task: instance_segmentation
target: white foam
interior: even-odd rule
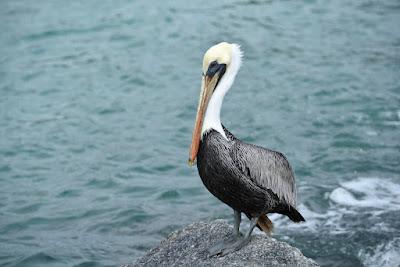
[[[346,227],[346,224],[343,224],[343,216],[360,213],[359,209],[368,208],[368,212],[376,216],[381,214],[390,210],[400,210],[400,184],[394,183],[390,179],[378,178],[358,178],[351,181],[341,183],[339,187],[335,188],[332,192],[327,194],[327,198],[331,201],[329,208],[323,213],[315,212],[304,204],[298,205],[298,211],[306,218],[306,223],[294,224],[285,216],[274,214],[271,215],[271,219],[279,228],[296,229],[300,229],[318,233],[322,229],[329,229],[330,234],[339,234],[353,231],[353,229]],[[391,227],[384,222],[372,225],[369,231],[375,231],[380,232]]]
[[[365,207],[377,209],[392,210],[396,210],[400,209],[400,184],[397,184],[387,179],[375,178],[360,178],[347,182],[341,183],[341,186],[332,191],[329,197],[331,201],[335,202],[336,204],[353,207],[365,208]]]
[[[284,216],[273,214],[271,218],[278,228],[297,231],[308,231],[316,233],[327,232],[332,235],[347,233],[347,234],[354,233],[355,228],[343,222],[354,216],[364,212],[366,207],[369,214],[373,214],[372,218],[388,211],[400,210],[400,184],[384,178],[370,178],[362,177],[347,182],[343,182],[326,196],[330,201],[329,206],[325,213],[318,213],[303,204],[299,205],[298,209],[305,218],[307,222],[299,224],[292,224],[289,219]],[[388,241],[368,250],[365,248],[361,249],[358,256],[365,266],[400,266],[400,237],[395,237],[390,241]],[[397,231],[390,222],[382,221],[376,221],[366,229],[361,227],[360,231],[367,231],[371,233],[392,233]],[[343,217],[347,217],[344,221]]]
[[[361,250],[358,256],[362,261],[365,266],[380,266],[385,267],[400,266],[400,238],[396,238],[384,244],[379,244],[374,250],[374,251],[369,253],[364,250]]]

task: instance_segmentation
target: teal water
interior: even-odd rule
[[[134,261],[172,231],[194,221],[221,218],[232,220],[232,211],[214,198],[203,186],[195,168],[186,165],[200,85],[202,56],[209,46],[224,40],[241,44],[245,55],[243,66],[223,105],[222,121],[238,138],[284,152],[294,167],[298,181],[300,209],[308,221],[296,226],[280,216],[273,216],[276,237],[298,247],[308,256],[325,266],[398,266],[400,261],[400,4],[397,0],[377,1],[195,1],[9,1],[0,2],[0,266],[113,266]]]

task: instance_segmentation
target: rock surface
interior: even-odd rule
[[[223,257],[208,257],[207,248],[215,244],[223,239],[227,239],[231,236],[233,231],[231,226],[223,220],[218,220],[211,222],[200,222],[191,224],[182,229],[171,234],[156,247],[152,249],[135,263],[132,265],[124,265],[125,267],[138,266],[240,266],[318,266],[314,261],[304,256],[299,249],[293,247],[285,243],[264,235],[253,234],[251,242],[246,246],[240,250]]]

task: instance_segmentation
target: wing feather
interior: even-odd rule
[[[256,184],[261,187],[272,190],[277,195],[279,199],[284,201],[291,206],[296,207],[296,203],[297,195],[294,175],[291,167],[285,156],[279,152],[274,151],[250,144],[248,144],[236,139],[232,150],[231,151],[231,156],[238,168],[250,179]]]

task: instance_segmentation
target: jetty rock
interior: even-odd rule
[[[208,257],[207,249],[223,239],[228,239],[233,233],[233,228],[224,220],[217,220],[210,222],[199,222],[191,224],[178,231],[172,233],[157,246],[150,250],[142,257],[132,264],[123,265],[123,267],[150,266],[253,266],[319,266],[316,262],[311,259],[304,256],[300,250],[286,243],[265,235],[253,234],[250,243],[240,250],[227,255],[223,257]]]

